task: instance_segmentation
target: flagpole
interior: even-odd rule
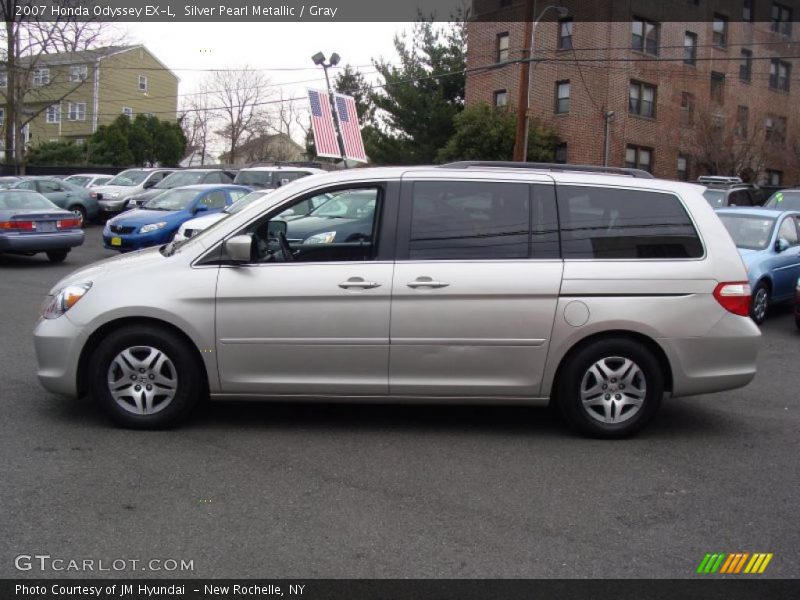
[[[312,57],[313,62],[322,67],[324,71],[326,81],[329,103],[333,113],[334,121],[339,147],[343,161],[344,168],[348,169],[347,157],[342,134],[338,111],[336,107],[334,95],[331,86],[328,73],[328,68],[337,65],[340,59],[338,53],[333,53],[329,62],[325,62],[325,56],[320,52]]]

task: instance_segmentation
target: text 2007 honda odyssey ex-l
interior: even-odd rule
[[[750,291],[744,266],[730,237],[696,186],[650,178],[638,171],[495,163],[457,163],[440,167],[353,170],[295,181],[190,239],[100,262],[69,275],[50,291],[34,334],[40,382],[54,393],[93,396],[118,424],[139,428],[166,427],[182,420],[204,394],[216,399],[259,398],[517,404],[555,401],[569,424],[596,437],[620,437],[637,431],[654,415],[665,392],[677,397],[742,387],[754,378],[760,331],[748,317]],[[304,214],[303,206],[326,207],[323,217]]]

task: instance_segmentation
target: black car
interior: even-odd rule
[[[764,200],[762,192],[758,188],[744,184],[706,184],[707,186],[703,194],[710,205],[714,208],[721,208],[731,206],[761,206]]]
[[[295,212],[285,217],[287,224],[287,239],[291,245],[299,244],[306,245],[370,241],[372,234],[372,223],[377,199],[375,190],[365,190],[363,191],[351,191],[331,196],[304,215]]]
[[[151,199],[165,190],[197,184],[226,184],[233,183],[236,173],[232,171],[218,168],[209,168],[207,169],[187,169],[176,171],[164,178],[151,188],[145,192],[131,196],[128,200],[128,208],[135,208],[143,206]]]

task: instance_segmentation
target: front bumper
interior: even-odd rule
[[[37,376],[42,386],[50,392],[76,397],[78,396],[77,373],[80,354],[86,340],[86,336],[82,329],[76,326],[65,314],[55,319],[40,319],[34,330],[34,345],[37,361]]]
[[[102,199],[97,201],[100,209],[101,214],[114,214],[122,212],[127,209],[128,199],[126,198],[120,198],[116,199]]]
[[[115,250],[126,251],[161,245],[169,242],[175,229],[163,229],[152,232],[146,233],[115,234],[107,228],[103,232],[103,244],[105,248]],[[117,245],[112,244],[113,238],[119,238],[121,244]]]
[[[73,230],[50,233],[7,233],[0,235],[0,251],[12,253],[22,253],[41,252],[55,250],[67,249],[81,245],[84,241],[85,235],[82,230]]]

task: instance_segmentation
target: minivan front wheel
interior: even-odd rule
[[[171,331],[150,326],[140,327],[127,327],[113,332],[100,342],[92,356],[89,366],[91,377],[90,386],[91,394],[115,423],[121,426],[140,429],[159,429],[172,426],[185,419],[197,403],[202,390],[202,378],[191,350],[183,340]]]
[[[615,338],[592,343],[577,351],[568,361],[562,370],[558,385],[558,404],[565,419],[570,426],[584,433],[600,438],[619,438],[628,436],[638,431],[650,420],[657,410],[663,395],[663,374],[658,361],[645,346],[633,340],[622,338]]]

